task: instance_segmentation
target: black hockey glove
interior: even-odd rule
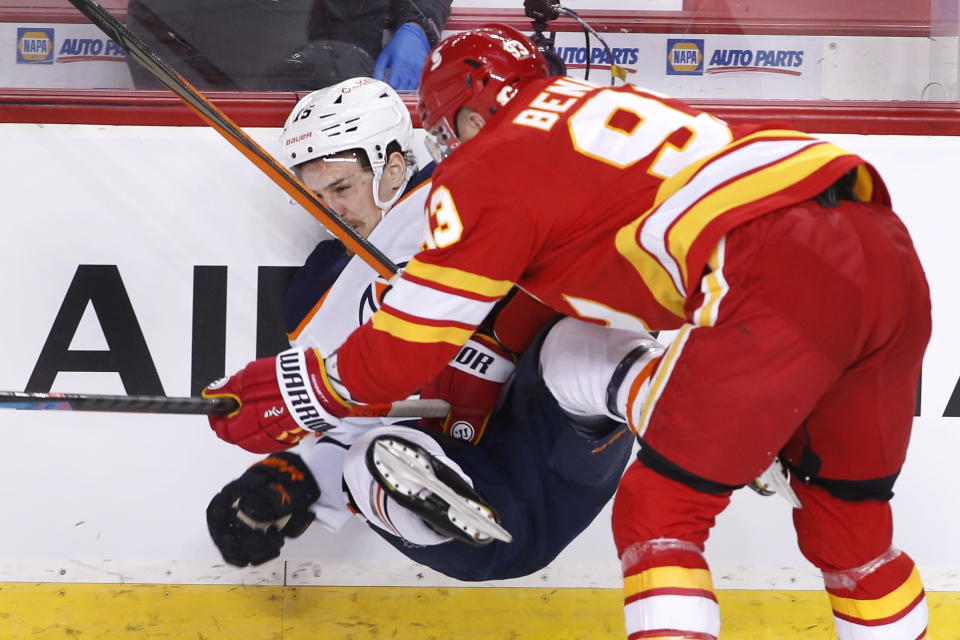
[[[228,484],[212,499],[207,509],[207,521],[210,535],[227,563],[237,566],[259,565],[279,556],[285,537],[296,537],[303,533],[314,519],[314,513],[308,509],[320,496],[319,488],[311,472],[298,455],[285,452],[271,455],[252,466],[239,478]]]

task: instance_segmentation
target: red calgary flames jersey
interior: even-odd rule
[[[501,297],[516,285],[561,313],[621,328],[673,329],[686,322],[685,303],[698,289],[704,266],[719,241],[730,229],[758,216],[817,195],[850,169],[858,166],[857,194],[864,200],[887,197],[877,176],[858,156],[794,130],[734,130],[722,121],[676,100],[629,85],[610,88],[567,77],[539,80],[523,88],[486,126],[479,136],[463,144],[438,166],[426,207],[430,227],[425,249],[410,262],[370,323],[355,332],[338,353],[340,377],[356,399],[370,402],[406,397],[447,363]]]

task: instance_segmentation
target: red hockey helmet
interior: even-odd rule
[[[550,76],[548,64],[531,40],[515,29],[504,25],[488,24],[473,30],[452,35],[442,41],[434,48],[424,66],[420,83],[418,109],[422,126],[438,146],[442,158],[461,143],[455,127],[457,112],[464,107],[472,108],[487,118],[512,99],[519,89],[529,81]]]

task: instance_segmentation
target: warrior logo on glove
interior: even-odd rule
[[[472,441],[476,434],[474,426],[468,422],[461,420],[453,424],[449,431],[449,435],[455,438],[468,441]]]
[[[320,433],[338,425],[341,419],[348,415],[352,405],[335,391],[327,375],[323,358],[315,349],[306,350],[290,349],[275,356],[255,360],[234,375],[212,383],[201,393],[205,397],[231,397],[239,403],[239,409],[225,416],[209,415],[210,426],[221,439],[255,453],[274,453],[288,449],[313,432]]]
[[[285,405],[291,408],[292,415],[300,427],[317,432],[321,432],[335,426],[325,419],[329,414],[324,409],[314,389],[318,392],[329,391],[328,397],[341,405],[343,414],[337,417],[344,417],[349,409],[348,403],[340,398],[331,388],[323,366],[311,371],[307,369],[306,352],[294,349],[281,352],[276,358],[277,378],[280,382],[280,389]],[[318,375],[323,381],[317,380]]]

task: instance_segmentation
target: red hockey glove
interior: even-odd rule
[[[492,338],[476,333],[461,349],[456,356],[435,378],[424,385],[420,393],[421,399],[438,398],[448,401],[451,405],[451,410],[445,419],[435,418],[423,418],[420,425],[477,444],[483,434],[492,411],[496,408],[502,387],[512,375],[515,368],[515,358]]]
[[[256,360],[232,376],[215,381],[202,391],[203,397],[232,397],[240,404],[239,409],[228,415],[210,415],[209,420],[211,427],[221,439],[255,453],[274,453],[290,448],[312,432],[320,433],[336,426],[348,414],[351,405],[332,388],[326,374],[323,359],[316,350],[289,349],[277,355]]]

